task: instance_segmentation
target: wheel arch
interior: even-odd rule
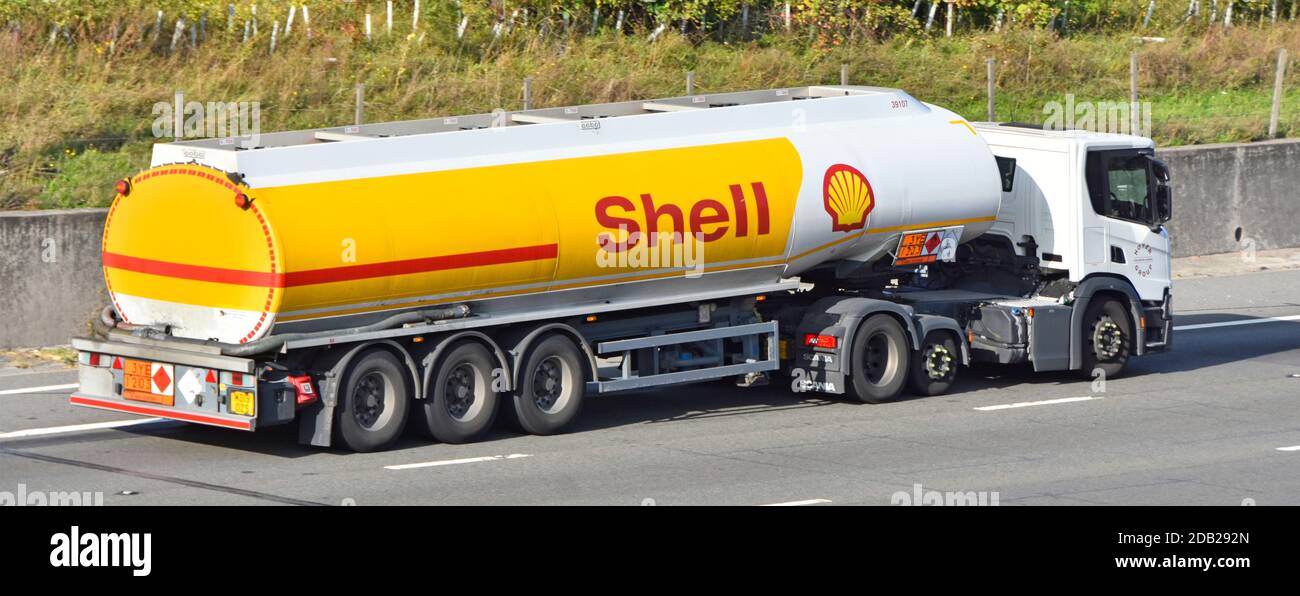
[[[492,353],[497,363],[506,374],[504,375],[507,385],[501,391],[508,391],[514,388],[514,380],[511,372],[512,368],[506,354],[492,338],[481,332],[473,330],[467,330],[458,332],[440,339],[437,345],[420,360],[423,370],[420,380],[422,390],[417,399],[424,399],[423,387],[427,387],[435,369],[435,365],[444,354],[453,346],[464,341],[470,341],[482,344]]]
[[[818,301],[805,310],[805,319],[800,324],[800,328],[804,328],[810,317],[819,317],[822,313],[837,317],[844,329],[844,343],[843,354],[851,354],[853,344],[861,327],[870,317],[879,314],[891,317],[902,327],[908,342],[909,351],[915,351],[920,344],[917,325],[914,321],[914,315],[910,308],[893,302],[868,298],[845,296],[832,296]],[[851,357],[841,357],[841,372],[846,376],[851,375],[854,364]]]
[[[423,387],[417,381],[420,377],[415,361],[407,350],[397,342],[385,339],[364,342],[334,350],[328,350],[311,360],[311,370],[322,371],[323,381],[320,388],[321,400],[299,412],[299,443],[328,448],[332,443],[333,411],[337,405],[340,386],[348,367],[358,355],[372,348],[377,348],[389,352],[405,364],[412,397],[417,400],[423,398]]]
[[[586,338],[576,329],[570,325],[559,322],[552,322],[532,327],[518,329],[508,332],[502,336],[503,344],[513,346],[508,351],[512,366],[510,377],[512,387],[518,387],[522,359],[532,345],[536,343],[540,338],[552,333],[557,333],[567,336],[575,342],[583,353],[586,366],[585,374],[587,380],[597,379],[597,367],[595,353]]]
[[[932,332],[940,332],[950,334],[961,352],[962,364],[967,367],[970,363],[969,347],[965,337],[964,330],[953,320],[946,317],[930,315],[915,315],[918,336],[921,338],[913,349],[920,349],[926,337]]]
[[[1141,300],[1136,290],[1128,280],[1120,276],[1108,274],[1097,274],[1084,279],[1074,290],[1074,301],[1071,312],[1070,335],[1070,370],[1077,370],[1082,366],[1084,334],[1082,329],[1087,322],[1083,320],[1091,301],[1109,298],[1117,299],[1126,306],[1132,326],[1132,343],[1131,350],[1134,355],[1144,354],[1145,331],[1142,325]]]

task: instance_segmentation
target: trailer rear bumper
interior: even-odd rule
[[[174,420],[240,430],[251,431],[255,429],[255,420],[250,418],[230,415],[210,414],[198,414],[175,409],[138,404],[119,399],[93,397],[74,394],[69,397],[69,403],[78,406]]]
[[[76,406],[161,418],[230,429],[254,431],[268,414],[278,414],[273,395],[261,390],[257,376],[250,373],[252,361],[120,340],[100,341],[75,337],[72,344],[78,351],[78,390],[69,397],[69,403]]]

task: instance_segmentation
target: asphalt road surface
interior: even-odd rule
[[[297,445],[294,427],[250,434],[75,408],[65,402],[75,376],[69,371],[0,371],[0,491],[101,491],[106,504],[598,504],[637,505],[892,504],[931,492],[972,494],[1003,505],[1022,504],[1300,504],[1300,272],[1280,271],[1180,281],[1174,287],[1178,329],[1173,352],[1134,359],[1126,375],[1097,387],[1070,374],[1036,374],[1024,369],[984,368],[967,370],[952,394],[873,406],[770,387],[742,389],[721,383],[589,399],[572,433],[539,438],[502,430],[476,445],[445,445],[409,438],[387,453],[357,454]]]

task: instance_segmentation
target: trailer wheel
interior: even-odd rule
[[[940,395],[947,392],[955,381],[960,365],[960,354],[952,334],[935,330],[927,335],[920,349],[913,352],[909,380],[909,388],[912,393],[922,396],[931,396]]]
[[[538,435],[556,434],[566,428],[580,411],[585,393],[585,377],[582,352],[572,340],[559,334],[546,337],[529,350],[520,373],[520,381],[513,395],[514,414],[521,428],[527,432]]]
[[[339,434],[346,446],[355,452],[368,452],[386,449],[399,438],[406,423],[410,401],[405,369],[395,356],[385,350],[375,349],[358,355],[348,368],[336,412]]]
[[[1101,370],[1106,378],[1114,378],[1120,375],[1126,365],[1131,349],[1131,343],[1134,336],[1132,323],[1123,303],[1114,299],[1104,298],[1091,301],[1085,311],[1083,332],[1082,367],[1079,374],[1091,379],[1094,370]]]
[[[879,403],[892,400],[900,395],[907,381],[911,358],[905,333],[899,322],[887,315],[879,314],[868,318],[857,331],[852,348],[851,375],[850,379],[853,393],[860,401],[868,403]]]
[[[492,386],[496,366],[494,358],[487,348],[477,342],[465,342],[454,347],[438,361],[426,392],[427,397],[419,406],[417,419],[424,434],[441,442],[457,444],[478,440],[489,431],[498,408],[498,395]]]

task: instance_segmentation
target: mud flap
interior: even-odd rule
[[[339,390],[338,384],[341,377],[334,371],[328,371],[322,380],[320,389],[321,399],[301,410],[297,414],[299,418],[299,443],[312,446],[327,447],[331,445],[334,410],[337,404],[337,397]]]

